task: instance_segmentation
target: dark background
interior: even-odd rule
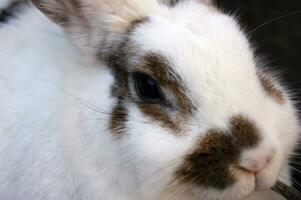
[[[216,4],[225,11],[239,17],[240,21],[247,33],[251,33],[255,29],[257,30],[250,35],[250,40],[257,45],[257,54],[263,56],[271,68],[282,72],[282,77],[286,84],[291,88],[295,95],[295,100],[297,101],[300,112],[301,110],[301,31],[301,0],[215,0]],[[297,155],[293,160],[293,162],[298,164],[293,165],[294,171],[295,186],[301,191],[301,155],[300,155],[298,159]],[[298,151],[301,154],[301,146]],[[261,28],[256,29],[259,25]]]

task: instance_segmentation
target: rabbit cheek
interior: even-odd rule
[[[207,131],[206,137],[201,139],[197,144],[197,148],[190,154],[186,158],[183,164],[176,173],[177,179],[184,183],[191,183],[198,186],[215,188],[221,190],[225,189],[231,186],[236,182],[237,178],[234,171],[238,168],[239,159],[242,151],[246,149],[252,148],[257,146],[260,140],[260,137],[256,128],[251,122],[241,116],[231,118],[231,124],[230,131],[214,130]]]

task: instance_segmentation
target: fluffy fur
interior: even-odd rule
[[[33,1],[45,14],[60,25],[55,24],[31,4],[24,8],[24,12],[7,24],[0,25],[0,99],[0,200],[51,200],[55,199],[72,200],[88,199],[93,200],[153,200],[180,199],[237,200],[249,198],[259,200],[274,196],[268,190],[279,179],[290,184],[288,162],[298,140],[299,126],[295,108],[287,93],[278,82],[274,81],[275,86],[282,92],[285,101],[282,105],[264,90],[257,75],[259,70],[249,43],[233,18],[216,11],[208,1],[189,0],[180,2],[172,7],[165,5],[166,2],[130,0],[93,0],[81,1],[80,13],[74,13],[73,0],[66,1],[67,7],[56,0]],[[147,52],[157,53],[169,59],[173,70],[181,79],[187,95],[194,107],[194,112],[184,117],[175,111],[169,110],[166,115],[172,115],[171,120],[176,116],[186,123],[181,125],[181,134],[174,134],[173,130],[164,126],[146,113],[129,97],[123,102],[127,115],[122,128],[123,136],[116,138],[110,127],[112,111],[121,100],[112,94],[112,89],[116,84],[116,75],[106,59],[125,36],[132,21],[148,17],[148,21],[136,27],[127,39],[135,47],[139,47],[139,51],[129,58],[132,63],[138,62],[141,55]],[[235,168],[235,184],[221,190],[175,181],[175,173],[185,161],[185,156],[194,151],[198,142],[211,129],[228,129],[230,118],[242,114],[253,121],[260,131],[261,140],[258,146],[247,149],[241,154],[240,167],[250,166],[249,161],[272,150],[272,158],[255,174]],[[56,18],[60,14],[64,14],[69,23],[62,22]],[[267,190],[262,193],[253,191],[258,188]],[[175,94],[169,94],[171,100]]]

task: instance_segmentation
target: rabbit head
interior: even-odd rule
[[[124,164],[124,168],[130,168],[129,176],[133,176],[138,189],[144,199],[184,198],[191,199],[243,199],[257,189],[270,189],[280,177],[289,176],[288,161],[298,138],[298,122],[295,108],[287,91],[272,74],[262,70],[245,35],[233,17],[220,12],[210,1],[200,0],[172,1],[142,0],[33,0],[34,4],[51,19],[64,28],[72,40],[82,51],[107,67],[114,78],[114,82],[111,86],[111,96],[114,103],[108,127],[112,140],[120,150],[119,158]],[[290,178],[282,178],[288,183]]]

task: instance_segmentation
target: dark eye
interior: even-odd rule
[[[139,73],[135,73],[133,76],[134,80],[135,88],[137,94],[141,100],[146,101],[153,103],[159,103],[163,101],[163,97],[159,88],[158,84],[154,79],[149,76],[145,74]]]

